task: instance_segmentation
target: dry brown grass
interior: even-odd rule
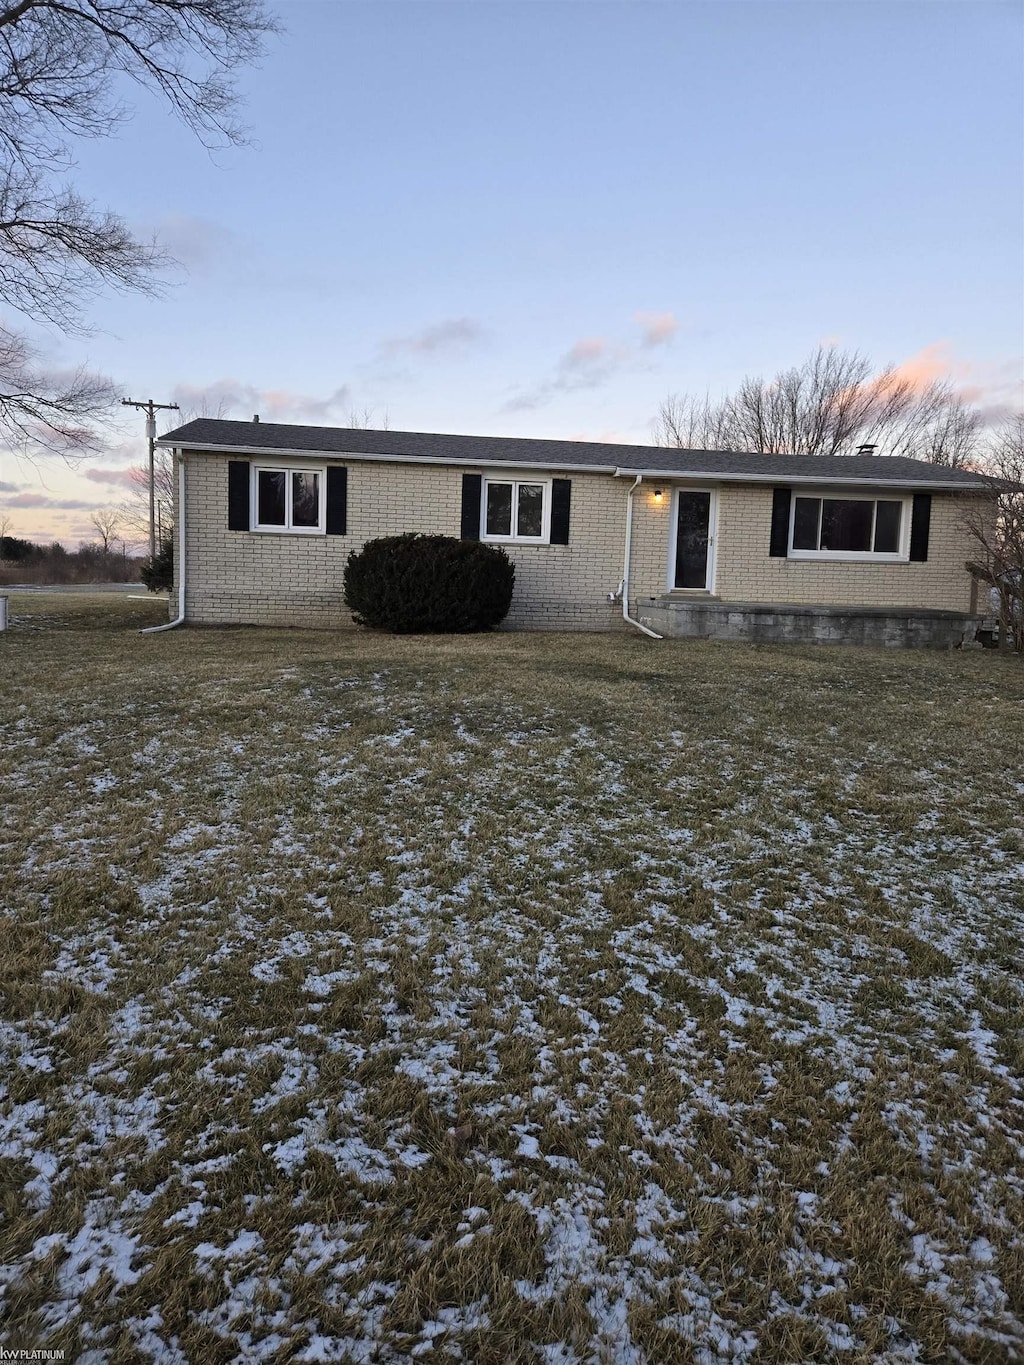
[[[16,597],[0,653],[5,811],[0,858],[0,1341],[116,1362],[432,1358],[489,1361],[1024,1360],[1021,939],[1024,935],[1024,674],[1018,661],[991,655],[751,648],[621,637],[500,636],[450,639],[242,630],[136,634],[162,607],[119,597]]]

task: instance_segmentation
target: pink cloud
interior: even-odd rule
[[[28,508],[48,507],[52,504],[49,498],[42,494],[22,493],[7,499],[7,505],[11,507]]]
[[[117,470],[90,468],[84,472],[84,477],[93,483],[132,487],[136,486],[132,475],[132,471],[128,469]]]
[[[894,368],[893,380],[908,382],[914,392],[922,392],[934,383],[949,383],[957,396],[963,401],[979,409],[986,422],[998,421],[1024,403],[1024,383],[1020,358],[1004,362],[978,362],[954,358],[949,341],[939,341],[930,344]]]
[[[894,368],[892,376],[893,381],[908,383],[915,392],[922,392],[931,385],[951,378],[954,366],[948,355],[949,342],[941,341],[929,345]]]
[[[642,343],[646,348],[665,344],[671,340],[678,330],[678,323],[672,312],[651,312],[639,309],[633,316],[642,329]]]
[[[13,508],[28,509],[46,508],[51,509],[76,510],[89,510],[98,505],[76,499],[55,499],[43,494],[26,492],[14,496],[6,500],[6,505]]]
[[[563,357],[560,363],[561,368],[566,369],[584,368],[606,359],[610,350],[609,342],[603,337],[580,338]]]
[[[182,411],[170,415],[172,419],[166,429],[170,430],[195,416],[211,416],[245,420],[258,412],[265,420],[318,423],[343,418],[351,407],[351,393],[347,386],[341,386],[325,398],[279,389],[262,390],[231,378],[224,378],[205,386],[177,385],[172,396]]]

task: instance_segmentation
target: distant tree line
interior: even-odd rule
[[[22,538],[5,534],[0,537],[0,585],[129,582],[139,581],[141,561],[129,555],[125,546],[104,549],[102,545],[86,544],[71,552],[59,542],[41,545]]]

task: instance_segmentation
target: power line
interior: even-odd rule
[[[155,452],[156,424],[155,411],[160,410],[179,410],[177,403],[157,404],[151,399],[144,401],[124,399],[121,404],[142,410],[147,414],[146,426],[149,454],[149,545],[151,561],[156,555],[155,479]]]

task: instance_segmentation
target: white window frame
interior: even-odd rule
[[[480,540],[495,543],[529,545],[544,545],[550,543],[550,532],[552,479],[525,473],[510,474],[502,472],[483,475],[481,483],[480,528]],[[488,487],[493,484],[511,484],[513,489],[512,498],[513,528],[518,529],[518,488],[525,484],[542,487],[542,517],[541,532],[539,536],[499,535],[487,534],[487,499]]]
[[[836,562],[896,563],[909,561],[912,507],[912,495],[896,491],[880,490],[869,493],[854,491],[830,489],[792,488],[787,551],[788,557],[793,559]],[[802,550],[793,548],[797,497],[828,500],[869,502],[876,505],[878,501],[898,502],[902,505],[900,525],[899,547],[896,552],[832,550]],[[872,542],[874,538],[876,510],[872,516]]]
[[[326,502],[327,466],[277,462],[251,463],[250,502],[250,526],[254,532],[283,535],[326,535]],[[292,473],[313,473],[319,475],[319,496],[318,523],[316,527],[291,525],[293,495],[291,477]],[[258,520],[258,502],[259,477],[260,473],[283,473],[285,477],[285,525],[261,524]]]

